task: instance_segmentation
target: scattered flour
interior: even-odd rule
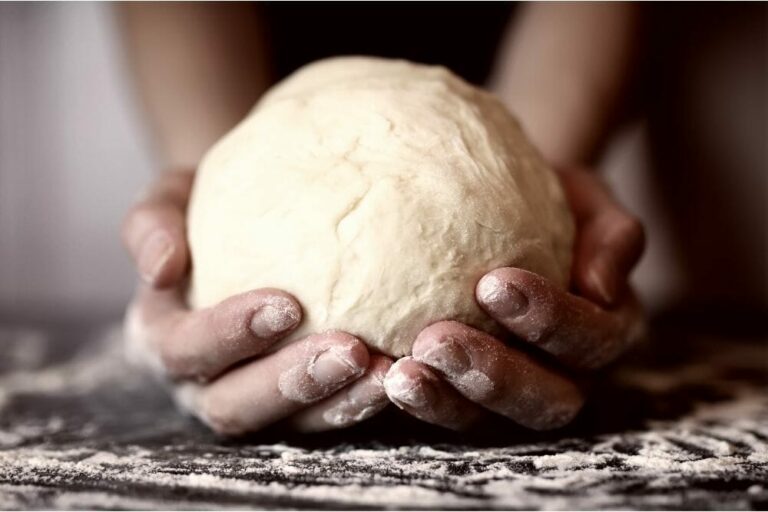
[[[285,444],[229,445],[208,437],[204,442],[184,436],[168,438],[168,445],[143,444],[103,436],[92,439],[80,418],[54,415],[47,419],[10,421],[1,414],[26,394],[86,396],[106,386],[116,386],[142,379],[120,365],[120,341],[113,339],[98,351],[79,353],[68,362],[33,371],[20,370],[0,376],[0,388],[7,404],[0,414],[0,509],[27,508],[33,495],[35,508],[189,508],[244,508],[255,503],[280,505],[301,503],[306,508],[335,507],[604,509],[705,507],[748,508],[768,498],[768,395],[753,385],[730,383],[731,399],[700,403],[690,412],[675,420],[653,421],[638,430],[536,443],[514,443],[502,447],[484,448],[449,445],[343,445],[311,450]],[[711,383],[717,376],[713,370],[694,364],[677,372],[677,383]],[[642,382],[675,390],[671,377],[661,372],[648,372]],[[742,491],[726,493],[728,502],[711,501],[721,495],[710,490],[727,479]],[[49,439],[74,433],[76,441],[53,443]],[[227,497],[226,503],[210,503],[212,493]],[[132,494],[136,488],[147,490],[151,498],[136,497]]]
[[[659,493],[682,482],[716,481],[727,475],[733,479],[740,475],[758,479],[768,477],[768,466],[749,466],[745,453],[764,462],[768,456],[768,405],[765,397],[747,393],[738,400],[741,410],[753,412],[735,420],[715,414],[718,404],[702,407],[695,417],[682,422],[657,423],[653,430],[604,435],[575,449],[557,448],[574,445],[574,440],[564,440],[558,443],[514,445],[509,447],[464,450],[460,447],[411,446],[372,448],[340,446],[322,450],[310,450],[284,445],[257,445],[216,454],[179,452],[173,457],[158,457],[152,451],[133,446],[113,451],[90,449],[53,450],[42,447],[8,448],[0,452],[0,475],[14,474],[20,484],[35,486],[53,478],[61,485],[88,479],[105,488],[94,489],[90,499],[119,484],[148,485],[161,488],[186,489],[188,493],[212,489],[248,500],[268,496],[270,500],[288,499],[345,506],[382,506],[394,507],[459,508],[502,506],[555,509],[567,503],[569,507],[612,508],[623,503],[610,492],[595,492],[620,487],[626,479],[644,484],[649,493],[658,487]],[[709,426],[694,419],[701,416],[719,419],[717,438],[732,439],[733,443],[707,435]],[[713,451],[713,455],[697,455],[675,444],[679,439]],[[673,492],[666,500],[652,494],[652,502],[661,507],[672,504],[681,497]],[[768,496],[765,487],[754,483],[747,494],[753,497]],[[635,443],[637,451],[629,454],[613,449],[617,444]],[[557,496],[566,490],[577,495],[566,501]],[[0,498],[0,507],[12,506],[14,498]],[[70,495],[72,503],[85,503],[83,495]],[[116,503],[106,493],[102,504]],[[185,468],[184,475],[172,468]]]
[[[0,395],[6,399],[13,394],[52,393],[66,392],[68,394],[86,394],[111,382],[119,382],[124,385],[128,383],[134,383],[138,385],[142,380],[138,377],[131,378],[131,371],[123,364],[115,364],[115,361],[120,361],[123,349],[122,336],[119,328],[112,328],[102,335],[103,341],[96,346],[89,346],[88,351],[76,355],[64,363],[37,370],[23,368],[0,375]],[[13,354],[19,346],[15,343]],[[104,364],[107,360],[112,364]]]

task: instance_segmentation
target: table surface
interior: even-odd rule
[[[277,427],[240,440],[221,439],[173,409],[162,387],[123,361],[119,327],[113,325],[24,327],[7,324],[0,331],[0,509],[50,508],[69,509],[331,508],[336,509],[387,508],[428,509],[764,509],[768,507],[768,348],[762,335],[695,333],[690,321],[682,327],[673,322],[651,328],[651,341],[604,375],[585,410],[571,427],[545,434],[526,432],[505,421],[486,425],[471,434],[453,434],[409,420],[393,407],[376,419],[351,430],[301,437]]]

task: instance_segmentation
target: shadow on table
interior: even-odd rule
[[[673,421],[684,417],[703,404],[728,401],[746,388],[768,389],[768,330],[763,317],[736,313],[715,318],[702,312],[688,311],[654,319],[651,340],[624,358],[622,364],[605,371],[594,380],[589,391],[589,400],[576,420],[566,428],[548,432],[533,432],[501,419],[489,419],[471,432],[457,433],[427,425],[391,407],[374,419],[354,428],[309,436],[297,434],[292,435],[278,425],[259,434],[235,441],[223,441],[228,444],[265,443],[282,440],[296,446],[313,447],[332,446],[342,442],[359,443],[374,440],[381,444],[395,446],[414,443],[453,444],[481,447],[504,446],[561,440],[568,437],[581,438],[643,429],[649,421]]]
[[[48,330],[57,334],[44,337],[44,343],[27,336],[1,345],[8,351],[13,342],[24,347],[30,361],[28,348],[38,342],[41,357],[22,378],[12,377],[10,383],[20,388],[15,394],[7,395],[0,411],[0,432],[13,433],[15,445],[49,442],[68,444],[167,446],[175,443],[210,448],[282,442],[298,447],[315,448],[351,443],[359,445],[398,446],[427,443],[487,447],[591,437],[602,434],[642,430],[649,420],[676,420],[684,417],[702,404],[726,401],[747,389],[764,389],[768,386],[766,321],[760,315],[741,318],[691,313],[656,319],[651,327],[651,341],[627,356],[622,363],[598,376],[589,393],[589,401],[575,422],[562,430],[535,433],[503,420],[490,420],[468,433],[457,433],[430,426],[407,416],[391,405],[385,412],[357,427],[328,433],[308,435],[293,434],[281,424],[238,440],[220,439],[197,422],[176,412],[162,387],[135,373],[120,360],[119,338],[107,339],[92,328],[84,330],[59,328]],[[87,340],[99,339],[110,355],[81,357],[102,349],[89,346]],[[0,380],[14,367],[0,365]],[[88,381],[90,371],[94,382]]]

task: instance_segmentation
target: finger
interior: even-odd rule
[[[618,203],[605,185],[594,174],[579,170],[574,170],[561,173],[561,177],[578,226],[578,234],[575,246],[573,268],[573,278],[577,287],[586,297],[605,305],[615,305],[625,291],[628,275],[639,260],[645,246],[645,236],[643,227],[637,218],[630,214]]]
[[[481,278],[476,289],[477,300],[482,308],[498,322],[518,337],[552,354],[565,364],[575,368],[592,369],[602,366],[613,360],[641,338],[643,330],[642,312],[638,301],[630,294],[621,306],[613,310],[605,310],[587,300],[560,289],[539,275],[520,269],[506,267],[493,270]]]
[[[420,420],[454,430],[466,430],[486,413],[483,409],[464,397],[426,366],[411,357],[405,357],[397,361],[389,371],[384,381],[384,386],[387,394],[394,404]]]
[[[332,394],[362,376],[369,362],[369,356],[364,344],[353,336],[338,331],[310,336],[273,353],[225,373],[215,381],[204,387],[192,401],[192,408],[202,420],[218,433],[236,435],[257,430],[286,417]]]
[[[384,377],[392,364],[392,360],[383,356],[371,356],[368,368],[363,376],[334,395],[315,404],[293,416],[290,420],[291,426],[300,432],[315,432],[348,427],[361,422],[375,415],[383,409],[390,403],[383,386]]]
[[[189,262],[189,254],[186,240],[185,225],[185,211],[192,183],[192,173],[184,172],[174,172],[165,174],[152,186],[143,199],[130,210],[123,224],[122,237],[124,243],[135,262],[143,281],[157,288],[165,288],[178,283],[186,272]]]
[[[509,418],[526,427],[539,430],[561,427],[573,419],[583,404],[582,394],[574,383],[526,355],[507,346],[486,333],[454,321],[444,321],[432,325],[423,330],[416,339],[413,349],[413,358],[439,371],[448,382],[466,398],[490,410]]]
[[[129,312],[130,337],[137,339],[158,358],[155,366],[174,379],[189,378],[200,380],[210,379],[236,363],[262,353],[277,341],[291,332],[301,322],[301,309],[297,301],[290,295],[282,291],[273,289],[260,289],[233,296],[212,307],[196,310],[189,310],[178,292],[154,290],[143,286]]]

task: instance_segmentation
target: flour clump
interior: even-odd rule
[[[475,303],[474,286],[487,271],[506,265],[534,271],[565,288],[569,276],[574,225],[557,178],[529,143],[514,118],[494,96],[468,84],[444,68],[376,58],[346,57],[319,61],[301,69],[269,91],[246,118],[207,153],[198,171],[188,215],[188,233],[194,266],[189,297],[192,307],[208,307],[234,294],[269,286],[293,293],[304,306],[304,321],[289,340],[334,328],[349,332],[382,352],[396,356],[408,354],[419,330],[436,321],[452,318],[493,333],[498,327]]]

